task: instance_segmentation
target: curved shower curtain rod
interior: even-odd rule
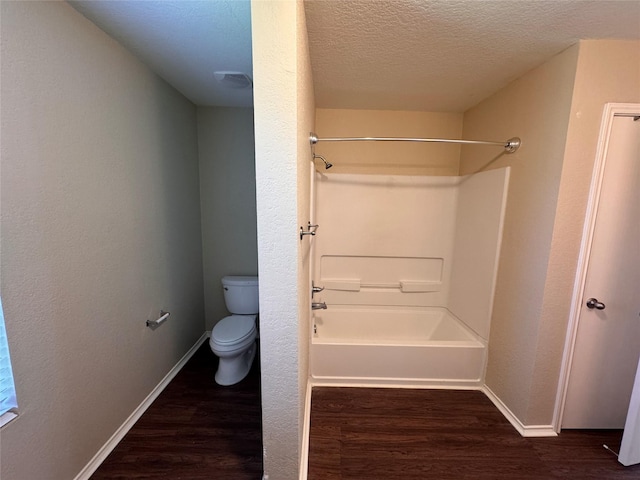
[[[519,137],[514,137],[504,142],[487,141],[465,140],[430,138],[415,138],[393,137],[344,137],[322,138],[318,138],[316,134],[311,131],[309,139],[312,146],[319,142],[329,141],[334,142],[373,141],[383,141],[387,142],[392,141],[418,142],[427,143],[443,143],[466,144],[475,144],[501,146],[505,149],[505,153],[510,154],[516,152],[521,145],[521,141]]]

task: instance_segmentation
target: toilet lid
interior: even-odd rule
[[[221,345],[235,343],[243,340],[247,337],[252,334],[255,328],[255,323],[256,315],[232,315],[224,318],[215,325],[212,331],[212,337],[215,342]]]

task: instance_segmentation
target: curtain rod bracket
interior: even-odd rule
[[[510,154],[516,152],[519,148],[521,144],[521,139],[518,137],[513,137],[507,141],[504,148],[505,148],[505,153]]]

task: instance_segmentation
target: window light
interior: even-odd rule
[[[10,359],[7,339],[1,300],[0,298],[0,427],[17,416],[17,404],[15,388]]]

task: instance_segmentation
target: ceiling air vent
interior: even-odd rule
[[[252,81],[250,77],[246,74],[241,72],[225,71],[215,71],[214,74],[214,78],[222,85],[228,88],[236,89],[240,89],[249,88],[252,86]]]

